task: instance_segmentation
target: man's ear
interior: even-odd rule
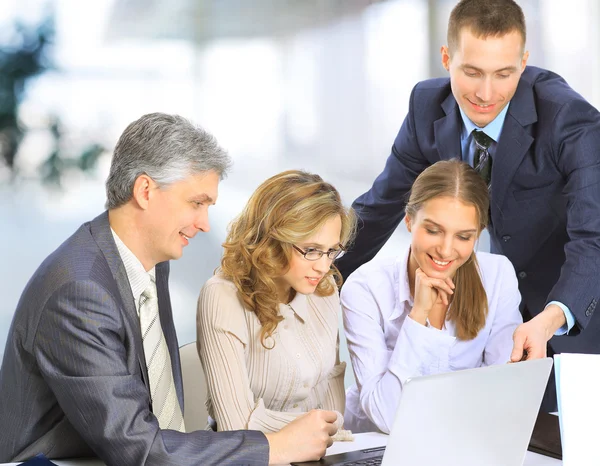
[[[450,61],[450,55],[449,51],[448,46],[442,46],[440,50],[442,66],[448,71],[449,71]]]
[[[404,219],[408,232],[411,232],[411,219],[409,215],[405,215]]]
[[[133,190],[133,199],[138,205],[141,209],[145,210],[148,208],[151,192],[155,184],[153,180],[146,174],[142,174],[135,180]]]
[[[524,72],[525,69],[528,61],[529,55],[529,51],[525,51],[522,58],[521,63],[521,73]]]

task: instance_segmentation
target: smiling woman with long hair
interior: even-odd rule
[[[389,433],[404,382],[411,377],[508,362],[513,348],[512,334],[522,320],[519,310],[520,296],[514,268],[506,257],[475,251],[476,243],[488,220],[489,199],[487,185],[478,173],[465,163],[452,160],[438,162],[424,170],[414,182],[405,211],[405,224],[412,237],[410,246],[402,256],[390,260],[367,263],[350,275],[341,293],[345,331],[357,385],[349,389],[345,415],[346,427],[358,432],[378,430]]]
[[[205,370],[208,388],[207,405],[212,429],[220,430],[253,429],[268,432],[276,431],[313,407],[343,412],[345,402],[344,385],[345,364],[339,362],[338,320],[340,309],[338,290],[342,280],[332,261],[343,253],[355,230],[355,216],[352,210],[345,208],[336,189],[316,175],[300,171],[287,171],[269,178],[252,195],[243,211],[230,225],[220,269],[203,287],[199,297],[197,317],[198,351]]]

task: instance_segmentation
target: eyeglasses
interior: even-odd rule
[[[292,244],[292,247],[302,255],[306,259],[310,261],[316,261],[320,259],[325,254],[328,258],[328,259],[332,261],[341,257],[345,254],[346,250],[344,248],[340,243],[339,249],[330,249],[327,251],[323,251],[313,248],[308,248],[304,250]]]

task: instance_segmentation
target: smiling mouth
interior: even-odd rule
[[[179,234],[185,239],[188,241],[191,239],[190,237],[181,232]]]
[[[444,266],[448,265],[451,262],[449,261],[440,261],[432,258],[433,262],[437,264],[437,265]]]
[[[433,264],[439,268],[447,268],[450,264],[454,262],[454,260],[443,261],[441,260],[436,259],[429,255],[428,256],[433,263]]]
[[[493,108],[496,105],[493,103],[486,104],[474,102],[468,99],[467,99],[473,106],[484,110]]]

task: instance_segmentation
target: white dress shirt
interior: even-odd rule
[[[125,268],[126,273],[132,292],[136,309],[139,317],[139,304],[141,295],[151,282],[156,279],[155,272],[155,266],[147,272],[139,259],[134,254],[124,243],[111,227],[111,232],[120,256]]]
[[[443,329],[422,325],[408,317],[413,305],[407,270],[408,253],[396,259],[372,261],[362,266],[350,275],[342,290],[341,297],[346,337],[357,385],[348,389],[346,398],[345,427],[355,432],[381,431],[389,434],[404,384],[407,378],[509,362],[513,345],[512,336],[515,329],[523,321],[518,307],[521,299],[513,266],[506,257],[482,252],[477,253],[483,284],[489,301],[489,312],[484,327],[474,339],[466,341],[457,339],[454,322],[446,320]]]

